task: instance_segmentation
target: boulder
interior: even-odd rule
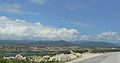
[[[27,58],[22,56],[23,55],[17,54],[15,57],[16,60],[25,60]]]

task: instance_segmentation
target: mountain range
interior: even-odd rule
[[[62,40],[57,41],[43,40],[0,40],[0,45],[8,44],[9,45],[17,45],[21,44],[26,45],[50,45],[63,46],[75,46],[88,47],[119,47],[120,45],[120,43],[116,43],[102,42],[88,41],[76,41],[70,42]]]

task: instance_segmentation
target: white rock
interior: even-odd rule
[[[50,58],[51,57],[47,55],[42,57],[42,61],[48,61]]]
[[[17,54],[15,57],[15,59],[19,60],[23,60],[27,58],[22,56],[23,55]]]
[[[3,57],[3,59],[14,59],[14,57]]]

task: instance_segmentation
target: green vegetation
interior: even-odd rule
[[[34,56],[45,56],[46,55],[53,56],[61,52],[51,51],[46,52],[48,53],[35,53],[31,55]]]
[[[6,59],[0,58],[0,63],[62,63],[64,62],[52,61],[46,61],[36,62],[25,60],[20,60],[10,59]]]

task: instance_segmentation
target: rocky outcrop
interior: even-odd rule
[[[16,60],[25,60],[27,58],[22,56],[23,55],[17,54],[15,57]]]
[[[68,61],[76,59],[82,56],[81,55],[80,53],[76,53],[72,51],[70,51],[70,54],[60,54],[50,57],[50,61]]]

